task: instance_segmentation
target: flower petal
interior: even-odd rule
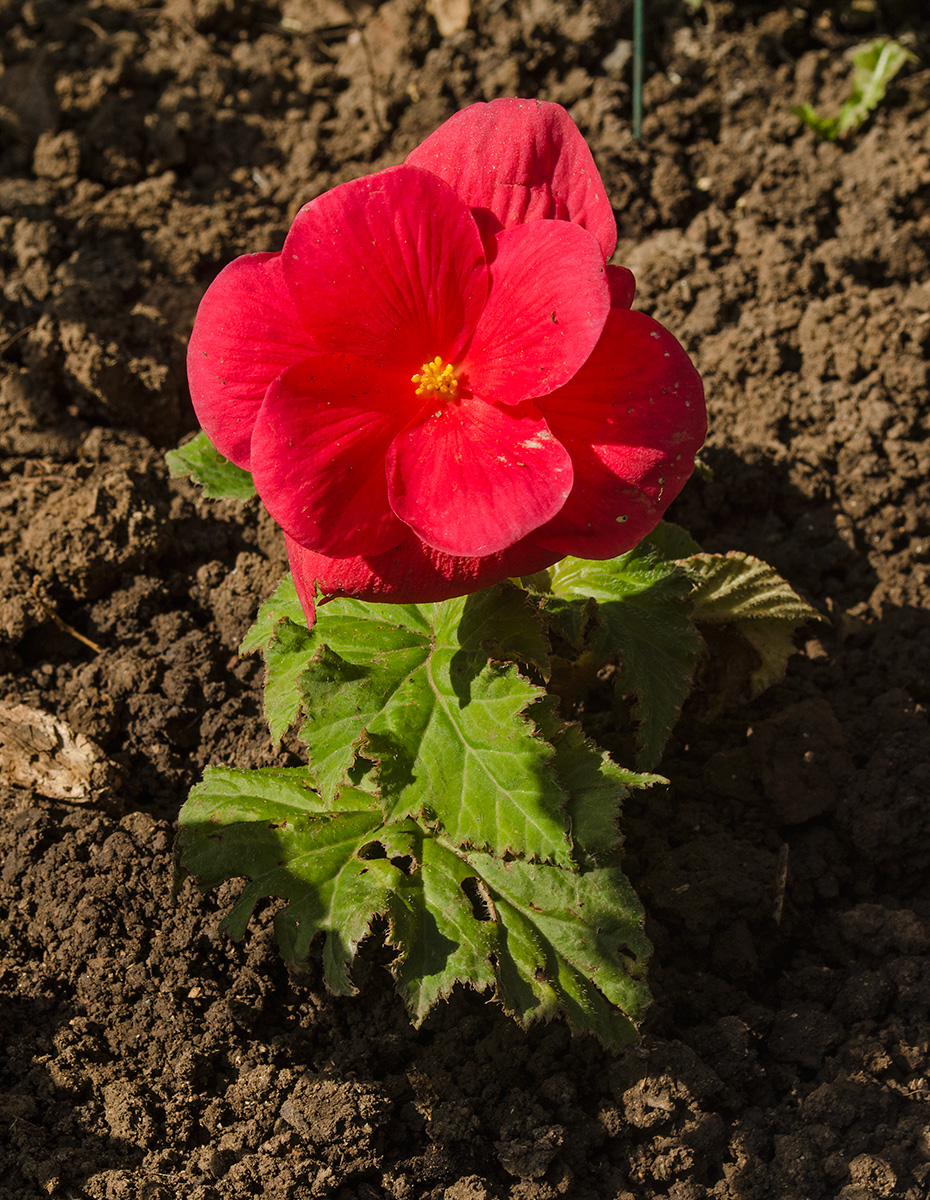
[[[559,219],[573,222],[590,231],[599,241],[605,260],[613,253],[617,238],[615,218],[589,148],[565,109],[554,103],[524,99],[499,99],[487,104],[475,103],[451,117],[407,157],[406,163],[427,170],[447,181],[473,210],[484,235],[491,236],[502,229],[541,219]]]
[[[395,435],[412,414],[402,407],[412,387],[402,378],[365,360],[343,355],[322,355],[291,368],[269,388],[253,436],[252,457],[255,486],[270,514],[292,538],[318,553],[341,556],[380,553],[398,544],[407,532],[389,508],[384,458]]]
[[[631,548],[650,532],[692,473],[694,456],[705,439],[706,417],[701,379],[684,350],[670,333],[646,314],[612,308],[603,335],[590,360],[567,385],[539,402],[550,428],[572,456],[575,484],[566,504],[548,525],[534,533],[534,541],[560,553],[599,559],[612,557]]]
[[[636,282],[633,274],[628,268],[608,264],[606,270],[611,300],[611,307],[626,309],[631,308],[635,296]]]
[[[315,614],[315,598],[319,590],[330,596],[349,596],[361,599],[397,603],[429,603],[469,594],[512,577],[530,575],[547,567],[562,556],[556,552],[541,549],[527,538],[500,553],[479,558],[449,556],[426,546],[412,535],[396,548],[373,557],[333,558],[314,553],[285,535],[285,541],[299,599],[312,627]]]
[[[286,369],[316,352],[298,317],[282,274],[280,254],[261,253],[237,258],[216,277],[200,303],[188,349],[188,375],[192,401],[200,423],[217,449],[236,465],[249,470],[252,430],[269,384]]]
[[[458,403],[447,403],[403,431],[396,439],[388,456],[388,483],[391,508],[429,546],[449,555],[481,557],[501,552],[550,519],[562,506],[572,487],[572,465],[568,454],[550,433],[536,406],[529,404],[504,408],[474,398]]]
[[[335,187],[300,210],[288,234],[283,251],[284,271],[300,316],[320,350],[355,354],[405,371],[408,377],[438,354],[449,361],[469,339],[488,295],[488,273],[480,236],[468,208],[447,184],[425,171],[402,165]]]
[[[472,341],[463,357],[462,367],[468,386],[485,399],[509,404],[544,395],[567,382],[591,354],[600,336],[611,303],[600,247],[592,236],[579,227],[566,222],[540,221],[500,233],[496,239],[497,253],[491,265],[491,292]]]

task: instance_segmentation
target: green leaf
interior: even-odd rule
[[[639,722],[637,768],[646,771],[658,762],[669,733],[690,690],[694,669],[704,644],[691,624],[689,596],[693,585],[685,572],[644,544],[622,556],[605,562],[567,558],[551,569],[551,589],[557,599],[587,605],[592,597],[597,605],[584,642],[598,666],[620,656],[615,686],[618,695],[635,697],[633,716]],[[564,613],[544,599],[544,608],[553,613],[561,631],[566,625]]]
[[[303,721],[299,735],[310,751],[310,766],[316,785],[327,800],[334,800],[356,767],[369,722],[373,720],[408,672],[417,668],[431,651],[431,631],[427,620],[414,605],[375,605],[345,598],[317,608],[318,619],[308,640],[294,700]]]
[[[419,869],[408,876],[392,910],[390,938],[402,955],[393,972],[415,1024],[420,1024],[436,1001],[448,995],[456,983],[466,983],[480,992],[495,986],[493,959],[501,935],[498,926],[488,919],[494,910],[489,897],[480,898],[479,879],[462,854],[412,821],[384,828],[381,841],[388,855],[408,855]],[[473,893],[475,902],[469,897],[469,881],[474,881]]]
[[[820,118],[809,103],[804,103],[790,110],[824,140],[835,140],[856,131],[885,97],[887,86],[907,62],[916,62],[916,56],[900,43],[889,39],[879,38],[851,52],[853,70],[850,95],[835,118]]]
[[[597,605],[593,598],[585,598],[581,596],[561,596],[548,592],[540,606],[553,632],[567,643],[576,654],[573,660],[576,666],[582,656],[587,652],[589,631],[593,623],[597,622]]]
[[[394,646],[375,649],[368,661],[355,662],[343,658],[323,644],[301,682],[301,704],[305,719],[299,735],[310,750],[312,771],[322,794],[328,798],[336,796],[355,765],[368,729],[410,673],[418,670],[431,653],[428,637],[420,638],[412,631],[399,626],[392,630],[381,629],[382,641],[386,641],[389,633],[395,633]]]
[[[255,622],[241,643],[239,653],[244,655],[264,648],[272,638],[279,622],[286,619],[298,625],[302,624],[306,629],[306,619],[299,601],[292,575],[288,573],[281,580],[272,596],[260,606]]]
[[[628,796],[630,788],[642,789],[668,781],[661,776],[634,772],[620,767],[592,741],[585,737],[579,724],[563,722],[558,715],[554,698],[547,698],[534,704],[531,714],[540,731],[555,748],[554,770],[568,797],[566,806],[576,858],[585,863],[594,863],[616,854],[620,843],[619,823],[622,802]]]
[[[516,861],[503,863],[486,855],[471,854],[466,857],[491,896],[499,928],[495,957],[498,995],[505,1008],[524,1024],[531,1019],[548,1019],[564,1012],[574,1030],[595,1032],[605,1043],[619,1045],[631,1040],[650,996],[644,982],[645,966],[651,947],[643,932],[643,914],[638,898],[621,872],[615,866],[574,874],[549,866]]]
[[[279,622],[272,637],[265,648],[266,675],[263,699],[263,707],[273,741],[279,743],[287,731],[299,720],[302,709],[300,682],[306,671],[312,642],[307,627],[286,619]]]
[[[202,485],[207,498],[229,498],[242,501],[248,500],[256,494],[250,473],[236,466],[220,454],[214,447],[205,432],[201,431],[183,445],[166,453],[166,461],[172,477],[190,476],[195,483]]]
[[[248,882],[225,920],[231,935],[240,938],[260,898],[277,897],[289,902],[276,918],[276,930],[285,957],[294,964],[306,959],[314,936],[323,934],[323,969],[327,986],[342,995],[355,991],[348,972],[360,944],[377,916],[388,919],[389,939],[399,952],[392,969],[416,1023],[459,982],[491,992],[521,1024],[564,1014],[575,1031],[591,1030],[611,1045],[629,1042],[649,998],[643,977],[650,946],[644,935],[642,907],[615,865],[577,873],[544,864],[502,862],[485,853],[462,850],[411,820],[385,826],[370,795],[344,788],[337,810],[325,812],[304,768],[250,772],[209,769],[181,812],[178,845],[179,868],[205,889],[243,875]]]
[[[386,813],[397,822],[412,814],[438,821],[455,842],[570,864],[571,858],[563,791],[551,766],[554,753],[524,712],[544,691],[525,677],[518,663],[543,676],[548,670],[548,643],[540,616],[523,591],[507,585],[433,605],[387,605],[338,598],[319,606],[313,631],[308,631],[290,577],[262,608],[241,649],[263,649],[267,666],[265,712],[276,740],[296,721],[302,720],[300,735],[309,750],[312,779],[328,802],[368,772],[365,787],[377,788]]]
[[[356,792],[347,797],[357,808],[327,813],[311,787],[305,769],[242,771],[208,768],[202,783],[194,788],[181,813],[177,855],[182,872],[195,876],[204,889],[243,875],[249,880],[224,922],[232,938],[241,938],[259,900],[270,895],[291,901],[287,910],[276,917],[275,925],[284,958],[294,964],[306,959],[314,935],[324,932],[323,962],[327,987],[341,995],[355,992],[347,970],[374,917],[386,910],[389,893],[403,882],[403,871],[385,860],[367,861],[361,854],[381,825],[380,813],[369,808],[372,798]]]
[[[819,116],[811,104],[806,101],[791,108],[792,114],[796,116],[823,140],[836,140],[838,129],[838,118],[827,118]]]
[[[438,822],[454,843],[570,864],[570,842],[562,806],[565,797],[552,768],[553,750],[537,733],[525,710],[545,692],[519,669],[522,662],[540,672],[547,667],[547,646],[540,617],[523,592],[505,585],[470,596],[422,606],[379,605],[338,599],[320,608],[312,636],[319,649],[300,682],[306,718],[300,734],[311,751],[311,768],[325,797],[335,796],[361,757],[376,764],[374,775],[386,816],[394,822],[412,816]]]
[[[750,678],[750,693],[753,698],[784,676],[788,660],[794,651],[793,634],[804,622],[824,620],[820,613],[802,599],[772,567],[759,559],[741,552],[731,552],[726,555],[697,554],[679,563],[695,582],[691,598],[694,622],[707,626],[729,626],[753,646],[761,661]]]
[[[284,577],[273,595],[260,607],[257,619],[240,646],[240,654],[246,654],[262,648],[266,665],[266,672],[263,705],[273,740],[277,743],[301,715],[301,698],[299,680],[306,670],[314,649],[314,643],[296,593],[292,577],[289,573]]]
[[[645,540],[648,545],[658,551],[663,558],[669,561],[675,561],[701,552],[701,547],[689,533],[681,527],[671,522],[661,521]]]
[[[680,565],[695,581],[691,602],[694,620],[701,624],[728,624],[747,619],[777,619],[798,623],[824,619],[811,605],[804,601],[770,565],[746,553],[732,551],[724,555],[698,554],[682,561]]]
[[[575,1032],[595,1032],[606,1044],[623,1045],[631,1041],[650,997],[643,978],[651,947],[643,932],[643,909],[626,879],[615,866],[576,874],[556,867],[519,861],[502,862],[485,853],[460,851],[418,829],[405,837],[404,847],[421,869],[406,880],[406,904],[393,910],[392,940],[402,953],[394,973],[414,1021],[419,1024],[432,1006],[462,980],[480,991],[491,990],[506,1011],[522,1024],[564,1015]]]

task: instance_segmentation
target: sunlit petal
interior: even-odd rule
[[[431,415],[408,428],[395,440],[388,457],[389,496],[394,511],[428,546],[448,554],[484,556],[503,551],[547,521],[560,509],[572,487],[572,465],[568,454],[551,434],[535,406],[528,404],[504,408],[473,398],[465,403],[440,406]]]
[[[218,275],[201,301],[188,349],[188,374],[191,396],[199,421],[218,450],[237,465],[249,470],[252,429],[270,383],[290,366],[315,354],[314,347],[296,312],[282,275],[280,255],[261,253],[237,258]]]
[[[599,242],[605,260],[616,248],[616,222],[601,179],[588,146],[563,107],[546,101],[507,98],[468,106],[449,119],[408,156],[407,163],[430,171],[447,181],[474,211],[485,236],[492,236],[502,229],[541,219],[568,220],[590,231]]]
[[[257,422],[253,445],[253,470],[256,487],[270,514],[292,538],[318,553],[340,556],[377,554],[399,543],[407,533],[388,505],[384,458],[395,435],[411,414],[403,409],[410,389],[408,382],[380,366],[345,355],[324,355],[292,368],[271,386]]]

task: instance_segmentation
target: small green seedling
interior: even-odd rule
[[[851,93],[836,117],[819,117],[811,105],[806,103],[793,107],[792,111],[823,140],[841,139],[855,132],[884,98],[887,86],[906,63],[916,61],[916,56],[898,41],[879,38],[854,50],[850,56],[853,66]]]

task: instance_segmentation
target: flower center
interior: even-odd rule
[[[434,360],[424,363],[420,373],[412,375],[411,379],[417,386],[415,395],[422,396],[436,394],[454,396],[458,388],[458,380],[451,364],[443,364],[441,357],[437,356]]]

